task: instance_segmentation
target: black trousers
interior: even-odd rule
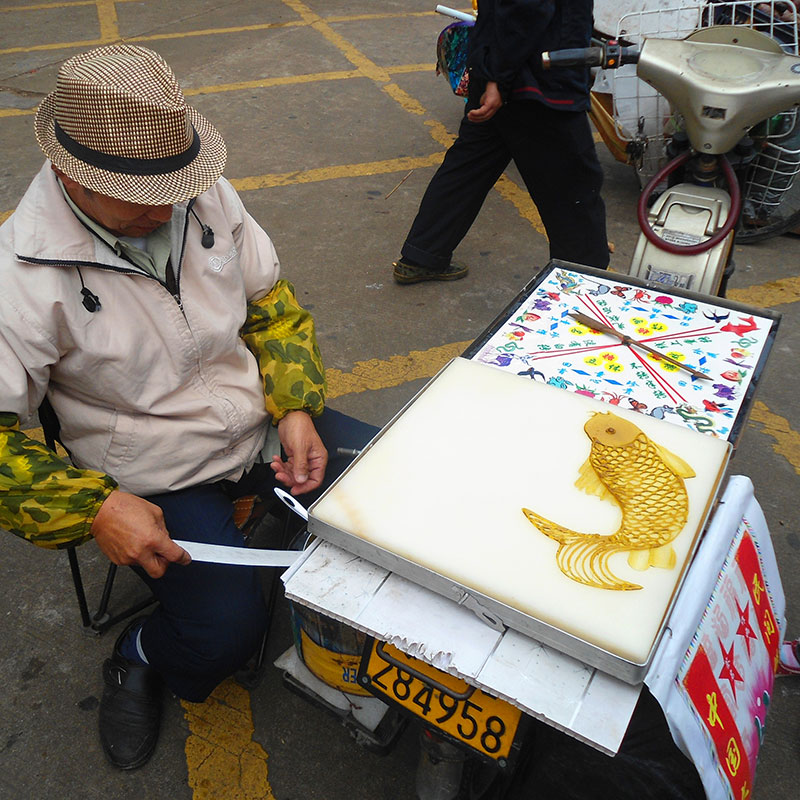
[[[470,229],[488,193],[513,159],[539,212],[549,240],[551,257],[599,268],[606,268],[609,262],[605,220],[605,208],[600,194],[603,178],[587,115],[582,112],[555,110],[531,99],[506,103],[487,123],[472,123],[464,115],[457,139],[447,152],[444,161],[429,184],[402,250],[403,257],[430,269],[445,269],[450,263],[453,251]],[[479,97],[470,96],[466,111],[479,105]]]
[[[187,566],[171,564],[162,578],[152,579],[140,568],[134,568],[160,601],[142,628],[142,645],[149,662],[160,674],[169,689],[180,698],[201,703],[220,682],[244,664],[260,644],[268,620],[258,568],[193,562]],[[269,503],[277,483],[270,468],[256,465],[251,472],[235,485],[223,482],[145,498],[161,507],[171,538],[239,547],[245,546],[243,536],[233,522],[233,497],[257,492]],[[297,497],[307,507],[349,464],[351,457],[337,455],[337,446],[360,449],[378,432],[376,428],[328,408],[314,422],[330,456],[323,485],[314,492]]]

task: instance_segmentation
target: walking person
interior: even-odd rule
[[[592,0],[479,0],[477,21],[470,34],[468,51],[469,97],[458,135],[427,189],[392,273],[397,283],[408,284],[432,280],[455,280],[467,276],[468,267],[452,259],[453,252],[472,226],[489,192],[512,159],[515,163],[538,210],[549,239],[550,257],[606,269],[609,261],[604,205],[600,194],[603,178],[586,112],[590,104],[588,70],[580,67],[544,71],[540,60],[544,51],[589,46],[592,28]]]

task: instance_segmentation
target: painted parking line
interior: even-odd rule
[[[190,732],[185,744],[185,751],[188,770],[188,784],[193,793],[194,800],[275,800],[268,778],[268,756],[260,744],[253,740],[254,727],[251,710],[250,693],[231,678],[219,685],[204,703],[182,702]]]
[[[737,302],[762,308],[768,308],[796,302],[800,299],[800,276],[793,276],[741,289],[728,289],[727,297]]]
[[[302,4],[298,4],[300,19],[281,22],[222,27],[184,31],[145,34],[123,38],[125,42],[141,43],[211,36],[222,36],[259,31],[313,26],[315,22],[324,20],[325,24],[343,22],[432,16],[435,12],[390,12],[379,14],[367,14],[355,16],[320,17]],[[100,35],[96,38],[67,42],[57,42],[0,49],[0,55],[16,53],[91,47],[123,40],[119,33],[115,6],[119,3],[136,2],[140,0],[80,0],[76,2],[64,2],[33,4],[21,6],[0,6],[0,13],[46,10],[68,9],[79,6],[97,6]],[[283,0],[284,4],[295,10],[291,2]]]
[[[772,447],[775,452],[787,460],[793,467],[796,473],[800,476],[800,432],[793,430],[787,419],[774,413],[762,402],[757,400],[754,404],[750,414],[749,424],[762,434],[773,439]]]

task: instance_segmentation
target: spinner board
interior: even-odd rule
[[[464,355],[476,360],[531,379],[736,443],[746,419],[756,384],[776,334],[779,315],[714,297],[664,288],[620,274],[554,261],[544,268]],[[694,376],[675,364],[579,323],[569,315],[578,311],[708,376],[705,380]]]

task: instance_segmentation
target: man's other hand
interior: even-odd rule
[[[287,457],[285,462],[276,454],[270,465],[277,479],[287,487],[292,495],[302,494],[316,489],[323,480],[328,458],[327,452],[317,432],[311,417],[304,411],[291,411],[278,422],[278,431],[280,440]]]
[[[185,565],[191,562],[189,554],[171,540],[165,525],[162,510],[157,506],[135,495],[115,489],[102,504],[92,524],[91,532],[101,550],[115,565],[140,565],[151,578],[160,578],[172,562]]]
[[[502,106],[503,102],[497,82],[489,81],[480,99],[481,104],[479,108],[469,111],[467,116],[470,121],[474,123],[480,123],[485,122],[492,118]]]

